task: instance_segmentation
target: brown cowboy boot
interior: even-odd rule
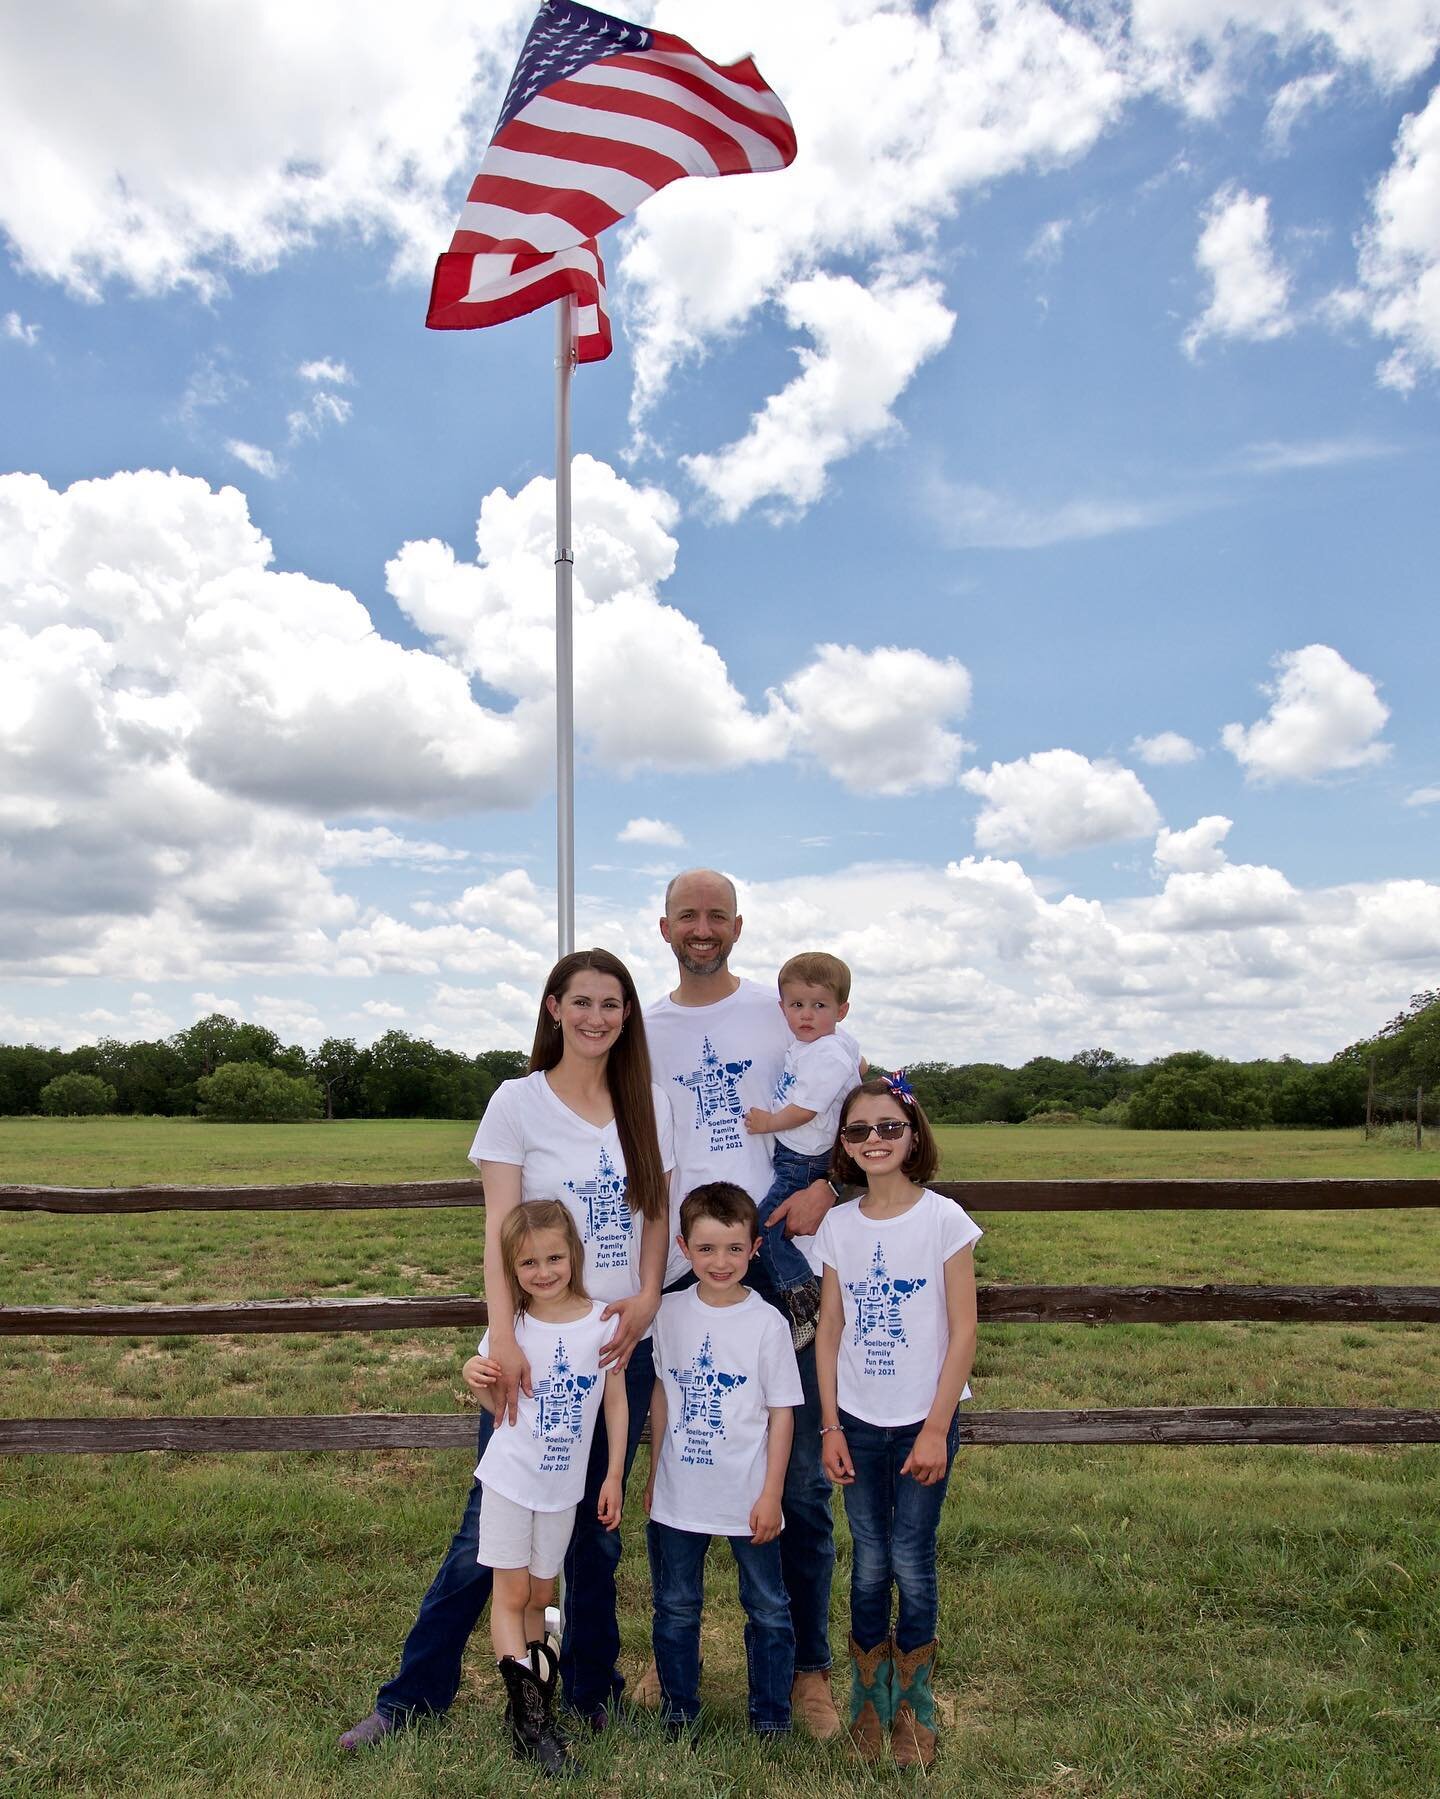
[[[893,1673],[895,1708],[891,1732],[891,1752],[897,1766],[905,1767],[918,1765],[927,1768],[933,1763],[936,1749],[936,1714],[931,1678],[939,1644],[932,1641],[906,1653],[896,1650]]]
[[[884,1753],[884,1732],[891,1724],[894,1701],[892,1682],[893,1643],[888,1639],[867,1651],[862,1651],[853,1637],[849,1640],[851,1663],[851,1685],[848,1732],[856,1753],[863,1760],[878,1761]]]
[[[824,1741],[838,1735],[843,1727],[833,1699],[830,1670],[799,1671],[794,1678],[791,1695],[792,1716],[815,1740]]]

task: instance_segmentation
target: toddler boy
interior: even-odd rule
[[[804,1402],[798,1367],[783,1317],[741,1283],[758,1246],[758,1213],[751,1197],[731,1182],[713,1182],[694,1189],[681,1204],[679,1243],[696,1276],[696,1286],[665,1296],[652,1328],[656,1383],[651,1404],[651,1473],[645,1496],[654,1609],[653,1644],[664,1723],[677,1736],[698,1722],[703,1572],[712,1536],[726,1536],[737,1566],[740,1600],[745,1610],[750,1727],[764,1736],[788,1731],[795,1651],[790,1608],[780,1560],[781,1500],[793,1434],[792,1407]]]
[[[789,958],[778,974],[780,1006],[792,1036],[770,1110],[753,1106],[746,1115],[746,1130],[753,1134],[775,1133],[772,1184],[760,1206],[762,1291],[766,1282],[789,1317],[797,1351],[813,1338],[819,1309],[820,1269],[810,1250],[811,1238],[787,1238],[782,1225],[771,1227],[769,1222],[782,1202],[828,1174],[841,1105],[861,1077],[859,1048],[853,1036],[838,1028],[849,1011],[850,971],[843,960],[823,952],[808,952]]]

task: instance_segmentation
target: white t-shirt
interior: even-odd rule
[[[548,1324],[522,1313],[515,1321],[515,1340],[532,1368],[532,1397],[519,1392],[516,1424],[499,1418],[475,1472],[482,1485],[535,1512],[558,1512],[578,1503],[583,1495],[589,1451],[603,1395],[605,1376],[599,1365],[599,1352],[618,1326],[612,1321],[600,1322],[603,1302],[596,1300],[585,1318],[562,1324]],[[480,1354],[489,1354],[489,1331],[479,1345]]]
[[[833,1148],[843,1100],[858,1082],[860,1053],[857,1039],[839,1027],[831,1035],[806,1041],[791,1037],[782,1073],[774,1089],[770,1110],[774,1111],[793,1104],[815,1112],[813,1120],[777,1134],[778,1140],[797,1153],[812,1157]]]
[[[836,1270],[844,1309],[844,1326],[838,1358],[838,1400],[841,1408],[862,1420],[886,1427],[923,1421],[934,1401],[940,1370],[950,1343],[943,1268],[950,1257],[979,1240],[982,1233],[960,1206],[927,1188],[905,1214],[885,1219],[866,1218],[858,1201],[833,1207],[816,1234],[815,1247],[822,1263]],[[970,1398],[968,1383],[960,1398]]]
[[[477,1165],[485,1160],[519,1166],[522,1171],[522,1200],[556,1199],[570,1210],[585,1250],[584,1282],[590,1297],[606,1301],[629,1297],[639,1290],[642,1219],[632,1215],[626,1198],[627,1176],[616,1122],[597,1127],[577,1115],[551,1089],[543,1071],[505,1082],[496,1090],[479,1125],[468,1158]],[[670,1100],[657,1086],[652,1089],[662,1169],[668,1173],[675,1163]]]
[[[747,1134],[743,1121],[750,1107],[769,1107],[791,1038],[773,991],[743,979],[734,993],[708,1006],[679,1007],[666,994],[645,1011],[645,1026],[655,1080],[668,1096],[674,1119],[675,1171],[671,1186],[671,1248],[666,1284],[685,1272],[687,1264],[672,1239],[677,1235],[680,1202],[695,1186],[714,1180],[734,1181],[760,1203],[771,1183],[771,1136]]]
[[[675,1528],[714,1535],[750,1535],[750,1512],[764,1488],[767,1460],[769,1407],[802,1405],[803,1392],[789,1329],[779,1312],[748,1290],[739,1304],[710,1306],[694,1288],[666,1296],[654,1323],[655,1371],[666,1395],[667,1427],[663,1440],[652,1448],[657,1458],[651,1518]]]

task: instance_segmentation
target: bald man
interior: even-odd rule
[[[660,931],[677,961],[678,985],[645,1011],[654,1082],[670,1095],[675,1125],[676,1164],[672,1187],[671,1257],[666,1284],[685,1276],[688,1266],[675,1244],[680,1200],[695,1186],[714,1180],[734,1181],[760,1203],[771,1188],[771,1138],[744,1130],[748,1107],[770,1105],[791,1038],[773,990],[730,973],[729,956],[743,929],[734,884],[718,871],[699,869],[679,873],[668,885]],[[797,1666],[791,1704],[796,1719],[819,1739],[837,1735],[841,1725],[830,1691],[829,1603],[834,1557],[830,1486],[820,1467],[820,1420],[813,1341],[797,1353],[806,1403],[796,1408],[794,1437],[783,1499],[782,1567],[795,1630]],[[816,1231],[835,1198],[823,1180],[795,1195],[777,1213],[792,1235]]]

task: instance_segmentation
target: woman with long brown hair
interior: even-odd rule
[[[666,1095],[652,1084],[641,1010],[633,981],[624,963],[603,948],[563,956],[545,981],[527,1076],[503,1083],[492,1097],[470,1151],[485,1184],[485,1289],[492,1296],[506,1293],[501,1237],[506,1217],[521,1200],[558,1199],[571,1213],[584,1248],[583,1286],[616,1323],[603,1360],[625,1373],[630,1412],[624,1467],[627,1479],[654,1386],[649,1327],[659,1304],[668,1243],[668,1179],[674,1160],[671,1109]],[[490,1595],[490,1571],[476,1563],[482,1488],[474,1482],[464,1517],[409,1635],[396,1676],[379,1691],[375,1711],[339,1739],[344,1749],[365,1747],[413,1720],[446,1712],[458,1689],[464,1647]],[[601,1729],[622,1689],[614,1588],[621,1538],[599,1524],[597,1501],[607,1470],[608,1446],[602,1421],[592,1444],[586,1487],[564,1566],[567,1616],[560,1668],[569,1705]],[[516,1390],[531,1391],[531,1369],[516,1343],[508,1304],[491,1307],[488,1354],[501,1373],[491,1387],[496,1413],[514,1413]],[[481,1416],[481,1450],[489,1440],[490,1418]]]

